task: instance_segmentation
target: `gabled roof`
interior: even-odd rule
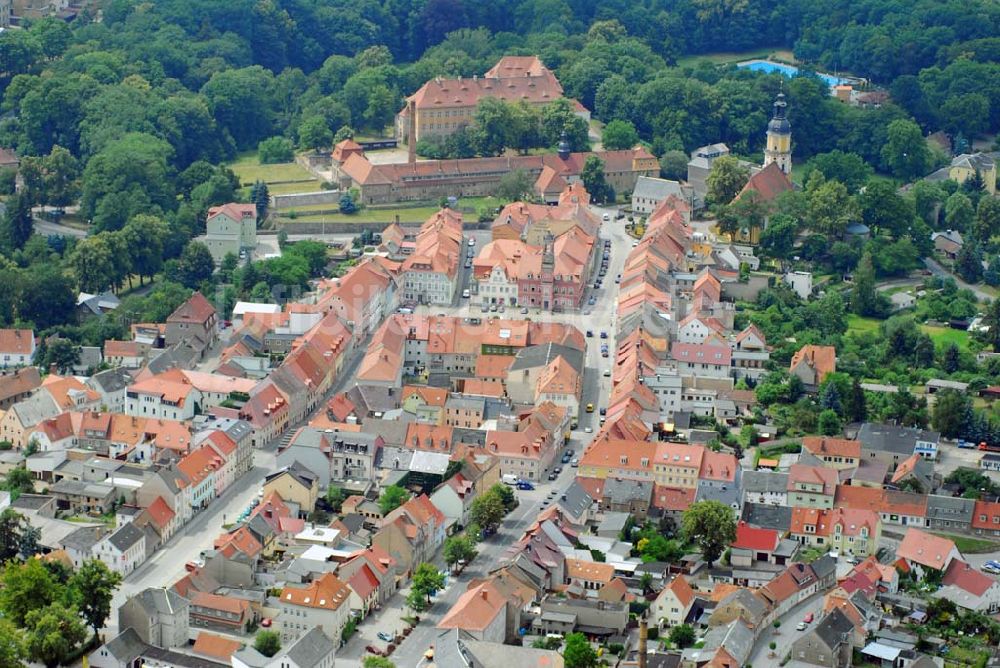
[[[739,199],[745,196],[751,191],[757,192],[758,201],[770,202],[777,198],[781,193],[793,190],[793,185],[789,177],[782,170],[777,163],[771,163],[750,178],[736,198]]]
[[[485,630],[496,618],[505,611],[507,600],[491,581],[486,581],[466,591],[438,623],[437,627],[442,629],[455,628],[477,631]]]
[[[331,573],[325,573],[306,587],[283,587],[280,597],[281,603],[305,607],[330,610],[337,610],[348,600],[350,591],[348,585]]]
[[[859,459],[861,455],[861,444],[859,441],[837,438],[813,436],[807,436],[802,439],[802,447],[817,457],[830,456],[836,456]]]
[[[33,350],[35,341],[34,332],[29,329],[0,329],[0,353],[22,355],[30,354]]]
[[[818,382],[822,382],[827,374],[836,371],[836,349],[832,346],[822,346],[806,344],[793,355],[790,365],[791,371],[804,362],[816,372]]]
[[[760,551],[773,551],[777,546],[780,540],[780,536],[776,530],[770,529],[755,528],[742,521],[737,524],[736,537],[732,544],[732,548]]]
[[[944,570],[949,565],[953,552],[957,552],[954,542],[949,539],[934,535],[912,527],[908,530],[896,551],[896,556],[909,562],[914,562],[923,566],[937,570]]]
[[[949,565],[942,579],[942,584],[955,586],[971,594],[981,597],[992,587],[1000,587],[996,579],[977,570],[961,559],[953,559]]]
[[[193,323],[205,324],[216,312],[216,310],[201,292],[195,292],[192,296],[174,311],[167,319],[168,323]]]

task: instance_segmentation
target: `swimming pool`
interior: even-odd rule
[[[799,69],[793,66],[766,60],[752,60],[743,62],[737,64],[737,68],[748,69],[757,72],[772,73],[776,72],[790,78],[797,76],[799,73]],[[817,76],[825,81],[831,89],[835,85],[853,83],[853,79],[845,78],[823,73],[816,72]]]

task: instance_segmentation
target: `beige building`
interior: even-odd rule
[[[282,644],[289,643],[316,627],[320,627],[329,638],[340,638],[343,629],[347,622],[350,609],[349,603],[350,587],[331,573],[327,573],[304,587],[285,587],[280,594],[281,612],[278,622],[281,627]]]
[[[203,240],[217,265],[229,252],[238,257],[243,252],[250,253],[256,246],[257,211],[254,204],[236,203],[229,203],[209,209],[206,224],[206,234]]]
[[[315,508],[316,501],[319,495],[319,476],[295,460],[291,465],[265,477],[263,487],[264,497],[269,496],[272,492],[278,494],[282,500],[296,503],[304,512],[308,512]]]

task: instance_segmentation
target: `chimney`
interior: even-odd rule
[[[647,668],[647,647],[648,629],[646,615],[643,614],[639,622],[639,635],[638,658],[638,662],[639,668]]]
[[[487,600],[487,591],[484,589],[483,588],[480,592],[481,597],[483,600]]]
[[[408,136],[408,163],[413,164],[416,162],[416,157],[415,148],[417,139],[416,136],[416,109],[415,100],[410,100],[409,105],[408,121],[409,125]]]

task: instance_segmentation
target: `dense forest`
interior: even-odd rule
[[[0,33],[0,144],[19,151],[25,188],[6,202],[0,264],[0,321],[32,323],[41,328],[72,325],[75,289],[119,288],[147,277],[195,288],[212,279],[202,246],[187,241],[202,230],[208,206],[252,195],[221,163],[244,150],[313,146],[351,128],[375,135],[390,124],[404,98],[433,76],[482,74],[503,54],[537,54],[558,76],[566,91],[630,140],[634,131],[659,158],[668,177],[682,167],[682,152],[723,140],[739,155],[757,158],[774,95],[781,89],[788,95],[796,159],[824,165],[825,176],[848,183],[846,193],[834,182],[811,197],[812,209],[784,211],[800,225],[807,216],[818,232],[838,229],[842,216],[818,225],[814,214],[832,211],[875,171],[903,181],[924,175],[941,159],[925,150],[920,136],[939,129],[971,139],[1000,129],[1000,6],[989,1],[779,0],[503,0],[488,3],[469,0],[163,0],[156,2],[111,0],[68,23],[46,18]],[[790,81],[698,60],[699,53],[788,48],[808,67],[863,76],[890,91],[894,102],[868,111],[836,102],[817,77],[802,76]],[[94,232],[82,241],[32,236],[31,206],[77,203]],[[934,228],[937,204],[953,193],[927,188],[916,194],[915,211]],[[766,250],[777,257],[789,238],[779,225]],[[859,211],[875,218],[894,215],[860,201]],[[759,211],[726,211],[733,225]],[[13,191],[13,174],[0,174],[0,190]],[[294,268],[295,284],[311,273],[301,261]],[[878,273],[894,273],[892,267],[875,257]],[[825,246],[815,254],[834,266]],[[856,252],[840,264],[853,267],[860,254]],[[553,143],[559,132],[547,132],[541,141]],[[272,275],[286,276],[290,268],[280,265]],[[260,282],[243,280],[248,292]]]

